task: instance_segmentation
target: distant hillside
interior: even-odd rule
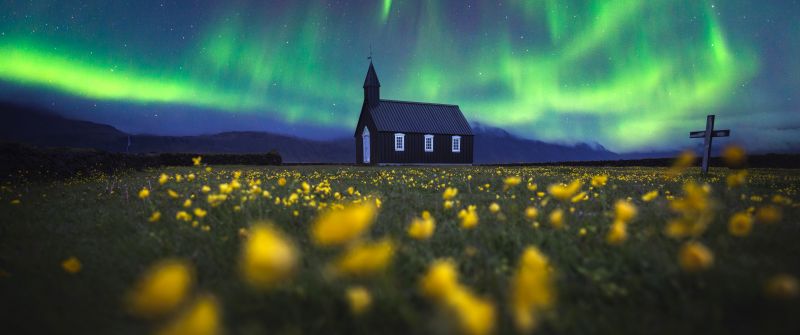
[[[354,163],[355,147],[352,137],[327,141],[317,141],[263,132],[228,132],[210,135],[180,136],[130,135],[108,125],[69,119],[39,109],[10,104],[0,104],[0,141],[20,142],[45,147],[66,147],[91,148],[115,152],[147,153],[168,152],[191,153],[262,153],[275,150],[281,154],[284,162],[343,163]],[[621,157],[599,145],[579,144],[572,146],[519,138],[502,129],[479,124],[472,124],[475,135],[475,164],[527,163],[564,161],[615,160]]]

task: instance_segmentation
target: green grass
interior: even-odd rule
[[[127,314],[121,301],[143,270],[163,257],[187,258],[196,268],[195,294],[210,293],[219,299],[225,328],[229,334],[435,333],[440,315],[435,306],[419,295],[416,284],[432,260],[448,256],[458,262],[462,282],[481,296],[490,298],[498,308],[497,333],[515,332],[508,311],[509,280],[525,246],[534,245],[547,255],[557,272],[558,301],[537,333],[675,334],[682,333],[800,333],[800,300],[775,301],[762,294],[765,280],[780,272],[800,277],[800,229],[797,204],[800,173],[795,170],[751,170],[747,185],[730,190],[725,186],[726,169],[714,169],[710,175],[689,174],[672,181],[664,179],[664,168],[493,168],[215,167],[210,174],[199,168],[175,168],[45,183],[8,181],[0,192],[0,311],[3,333],[141,334],[157,329],[161,321],[143,321]],[[309,241],[308,228],[318,212],[304,200],[288,208],[263,198],[241,204],[241,211],[234,211],[235,199],[210,210],[200,186],[230,182],[234,170],[242,170],[243,190],[249,179],[261,179],[263,189],[284,199],[305,181],[313,186],[325,179],[348,200],[347,187],[380,198],[383,205],[369,235],[374,238],[390,235],[399,245],[391,267],[383,274],[369,279],[329,279],[321,271],[339,250],[317,249]],[[301,252],[300,267],[292,280],[269,292],[255,291],[242,282],[236,267],[241,241],[237,231],[259,219],[269,219],[295,241]],[[715,221],[699,239],[714,252],[714,267],[693,275],[682,272],[677,262],[677,251],[684,241],[667,238],[662,231],[672,214],[665,192],[680,196],[682,183],[691,180],[710,183],[716,204]],[[756,224],[748,237],[729,236],[726,222],[733,213],[766,204],[776,193],[794,200],[794,205],[782,205],[783,221],[773,224]],[[586,191],[592,175],[608,174],[608,185],[589,192],[590,200],[564,205],[552,199],[543,207],[541,198],[524,186],[530,177],[542,192],[549,184],[581,178]],[[619,247],[605,243],[614,201],[629,197],[640,212],[629,228],[629,239]],[[361,317],[351,316],[343,292],[350,284],[363,284],[373,293],[373,307]],[[430,210],[437,221],[436,232],[429,241],[414,241],[405,234],[406,225],[423,210]],[[209,209],[209,215],[199,223],[211,227],[208,233],[174,218],[184,200],[194,194],[194,206]],[[468,232],[458,227],[457,209],[472,204],[477,205],[481,223]],[[574,208],[563,231],[551,228],[544,217],[557,207]],[[443,210],[441,194],[445,186],[458,187],[460,204],[451,210]],[[170,175],[196,173],[197,181],[158,185],[157,178],[162,171]],[[59,264],[71,255],[81,260],[84,269],[75,275],[64,272]],[[522,214],[530,204],[539,208],[541,225],[537,230]],[[524,182],[508,191],[501,190],[504,177],[520,175]],[[487,209],[492,201],[499,203],[506,220],[500,220]],[[641,194],[658,189],[662,195],[650,203],[641,202]],[[136,196],[143,186],[153,190],[149,199],[143,201]],[[146,222],[153,209],[164,214],[159,223]],[[181,194],[179,200],[167,197],[167,187]],[[289,180],[285,187],[276,186],[279,176]],[[469,247],[478,250],[473,256],[464,251]],[[762,203],[751,199],[752,194],[763,197]],[[580,228],[587,228],[587,236],[578,236]],[[315,202],[333,200],[316,195]],[[480,191],[479,186],[489,183],[489,190]]]

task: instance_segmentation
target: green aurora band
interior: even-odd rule
[[[459,104],[470,120],[529,131],[535,138],[558,141],[595,140],[619,152],[660,145],[677,130],[684,132],[702,126],[702,116],[726,105],[734,88],[756,75],[759,69],[757,53],[748,44],[731,40],[709,2],[689,0],[539,1],[510,1],[505,9],[517,23],[504,26],[495,8],[475,8],[467,23],[457,22],[444,2],[426,1],[415,3],[384,0],[365,10],[357,25],[366,26],[355,31],[348,19],[331,14],[322,1],[281,8],[266,20],[247,19],[232,9],[219,14],[216,20],[200,26],[200,32],[175,58],[163,60],[144,57],[115,56],[114,48],[103,54],[87,52],[92,42],[59,44],[59,39],[10,33],[0,39],[0,81],[53,90],[82,98],[148,104],[170,104],[202,107],[237,113],[273,113],[286,122],[304,122],[350,129],[356,121],[361,101],[360,84],[366,69],[366,50],[342,47],[344,39],[360,39],[359,48],[372,42],[376,51],[375,63],[383,85],[382,97]],[[676,25],[669,12],[687,13],[696,17],[696,25]],[[408,44],[387,46],[395,37],[412,35]]]

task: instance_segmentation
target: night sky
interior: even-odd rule
[[[503,128],[521,136],[555,142],[596,142],[620,152],[678,148],[698,142],[688,139],[688,131],[704,129],[706,114],[717,114],[717,128],[731,128],[733,137],[725,141],[742,143],[753,151],[799,150],[800,142],[800,1],[611,0],[407,1],[228,1],[196,0],[174,1],[3,1],[0,5],[0,99],[46,107],[67,116],[110,124],[131,133],[196,134],[232,130],[264,130],[314,138],[352,136],[363,97],[362,87],[371,46],[384,98],[458,104],[469,120]]]

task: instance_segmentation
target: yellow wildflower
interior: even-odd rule
[[[277,182],[279,186],[285,186],[287,182],[285,178],[281,177],[280,177]]]
[[[184,209],[185,208],[188,208],[192,206],[192,202],[191,199],[186,199],[183,204]]]
[[[452,208],[454,205],[454,201],[450,200],[446,200],[444,201],[443,202],[443,208],[447,210],[452,209]]]
[[[195,180],[196,176],[194,173],[189,173],[191,174],[187,175],[187,180],[190,181],[190,182]]]
[[[347,289],[346,293],[346,297],[350,307],[351,311],[354,315],[360,315],[364,313],[370,306],[372,301],[371,295],[367,289],[361,286],[352,286]]]
[[[334,262],[334,269],[336,274],[359,276],[366,276],[375,274],[384,270],[390,263],[394,254],[395,248],[394,244],[387,238],[377,242],[364,242],[356,243],[349,248]]]
[[[160,176],[158,181],[160,185],[162,185],[166,183],[169,179],[169,176],[163,173]]]
[[[176,214],[176,220],[181,220],[187,222],[191,221],[192,220],[192,216],[188,213],[185,211],[178,211]]]
[[[458,274],[454,263],[449,260],[438,260],[432,263],[427,273],[421,278],[419,283],[422,294],[436,302],[453,316],[462,332],[466,334],[488,334],[493,329],[495,321],[495,309],[491,303],[477,297],[465,287],[458,283]]]
[[[659,192],[657,190],[653,190],[643,195],[641,198],[644,202],[649,202],[653,200],[659,196]]]
[[[10,204],[13,205],[18,205],[22,202],[18,199],[14,199],[10,201]]]
[[[72,256],[62,262],[61,265],[62,269],[66,272],[71,274],[75,274],[79,272],[82,268],[82,264],[81,263],[78,259],[77,257]]]
[[[222,333],[221,324],[221,320],[218,303],[211,295],[202,295],[196,299],[194,303],[185,311],[180,314],[177,318],[169,323],[163,328],[156,332],[156,335],[216,335]]]
[[[201,189],[201,192],[204,193],[208,193],[212,190],[211,189],[208,185],[203,185]]]
[[[201,163],[202,157],[201,156],[197,156],[192,158],[193,164],[194,166],[198,166],[202,164]]]
[[[294,245],[284,236],[269,224],[258,222],[252,226],[247,235],[247,240],[243,243],[240,256],[239,264],[242,275],[245,281],[252,286],[263,289],[272,287],[290,277],[295,268],[298,256]]]
[[[556,209],[550,213],[549,217],[549,221],[552,226],[557,229],[562,229],[565,223],[564,212],[563,210],[559,208],[560,209]]]
[[[159,221],[161,217],[161,212],[159,211],[154,211],[148,219],[148,222],[153,223]]]
[[[687,151],[683,151],[675,161],[672,166],[667,172],[667,177],[672,178],[676,177],[684,172],[685,169],[693,165],[696,159],[694,152],[690,150],[685,150]]]
[[[533,220],[537,218],[538,216],[538,211],[536,207],[530,206],[531,207],[527,207],[525,211],[525,217],[530,220]]]
[[[519,264],[511,282],[511,309],[515,324],[520,332],[530,332],[536,327],[538,320],[538,313],[551,307],[555,302],[555,288],[552,271],[548,259],[536,247],[528,246],[520,257]]]
[[[758,208],[755,213],[756,222],[769,224],[779,222],[782,218],[782,214],[780,208],[772,205],[767,205]]]
[[[744,165],[746,158],[746,154],[745,149],[741,147],[736,145],[730,145],[723,149],[722,153],[722,157],[728,167],[734,168],[738,168]]]
[[[177,199],[179,196],[179,194],[175,191],[171,189],[169,189],[168,188],[167,193],[170,198]]]
[[[747,170],[739,170],[731,173],[726,177],[726,181],[728,188],[734,188],[742,185],[746,183],[746,178],[748,173]]]
[[[620,222],[626,223],[630,222],[637,214],[637,209],[631,202],[624,200],[618,200],[615,204],[615,220],[622,221]]]
[[[146,271],[126,297],[127,307],[132,314],[143,317],[152,317],[164,315],[176,309],[184,300],[193,285],[193,268],[187,263],[180,260],[171,259],[159,262]]]
[[[341,209],[336,209],[325,212],[318,217],[311,228],[311,236],[314,243],[319,246],[333,246],[345,244],[360,236],[374,222],[376,214],[376,207],[370,202],[355,203]]]
[[[798,280],[794,276],[787,274],[778,274],[768,279],[764,288],[765,294],[772,299],[779,299],[786,300],[796,298],[800,290],[800,285],[798,285]]]
[[[671,199],[670,204],[671,210],[680,214],[678,218],[669,221],[665,231],[668,236],[676,238],[688,236],[698,236],[704,232],[713,218],[712,202],[709,198],[709,189],[690,182],[684,185],[684,197]]]
[[[225,194],[230,194],[234,189],[230,184],[226,183],[223,183],[219,185],[219,189],[220,193]]]
[[[572,197],[570,201],[573,203],[576,203],[588,199],[588,196],[586,192],[581,192]]]
[[[479,222],[479,218],[476,209],[476,205],[471,205],[464,209],[460,210],[458,214],[458,218],[461,219],[461,228],[466,229],[470,229],[476,226]]]
[[[146,188],[142,188],[139,192],[138,194],[139,198],[144,199],[145,199],[150,196],[150,191]]]
[[[593,177],[591,181],[591,185],[594,187],[598,187],[605,186],[609,177],[606,175],[598,175]]]
[[[583,236],[587,235],[587,229],[585,228],[581,228],[579,231],[579,236]]]
[[[682,269],[687,272],[698,272],[710,268],[713,263],[713,255],[709,249],[699,242],[686,242],[681,248],[679,255],[679,264]]]
[[[443,193],[442,198],[443,196],[443,200],[450,200],[454,198],[458,193],[458,189],[456,188],[447,187]]]
[[[193,212],[196,217],[200,219],[204,218],[207,214],[207,211],[201,208],[195,208]]]
[[[517,185],[521,183],[521,178],[518,176],[511,176],[504,179],[504,190],[508,190],[508,189]]]
[[[422,240],[430,238],[433,234],[435,229],[435,221],[430,215],[428,211],[424,211],[422,217],[423,218],[414,218],[411,223],[407,229],[408,235],[413,238],[418,240]]]
[[[751,232],[753,220],[749,213],[745,212],[737,212],[730,218],[728,226],[728,230],[731,235],[741,237],[748,235]]]
[[[458,272],[455,264],[452,260],[446,259],[441,259],[433,262],[429,267],[427,272],[420,281],[420,290],[424,296],[437,300],[442,300],[453,291],[459,289],[458,278]]]
[[[492,202],[489,207],[490,212],[493,213],[497,213],[500,211],[500,207],[498,203]]]
[[[615,245],[619,245],[627,239],[627,230],[626,223],[619,220],[615,220],[612,224],[610,230],[606,236],[606,240],[608,244]]]
[[[571,198],[577,193],[579,192],[582,185],[581,181],[576,179],[568,185],[557,184],[553,184],[548,187],[548,193],[553,196],[553,197],[562,201],[565,201]]]

